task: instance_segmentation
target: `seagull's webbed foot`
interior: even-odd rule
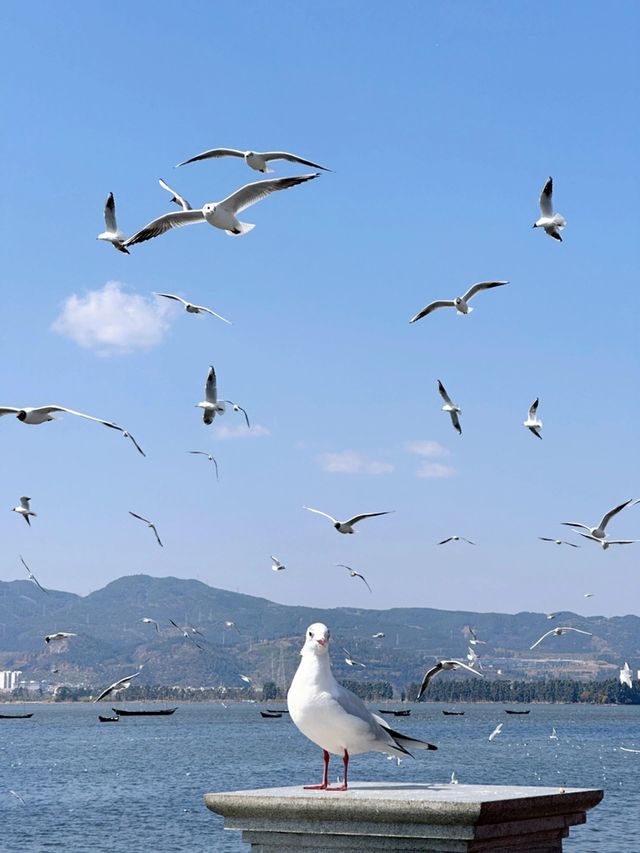
[[[303,786],[303,789],[308,790],[328,790],[328,777],[329,755],[328,751],[323,750],[323,760],[324,764],[323,779],[322,783],[318,785]]]
[[[315,785],[303,786],[304,791],[305,790],[327,790],[328,788],[327,784],[318,784],[320,785]]]

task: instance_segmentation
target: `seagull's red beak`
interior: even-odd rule
[[[322,639],[317,639],[317,643],[324,647],[326,645],[327,641],[328,640],[324,639],[320,638]]]

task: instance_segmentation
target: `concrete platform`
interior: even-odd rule
[[[562,839],[568,836],[570,827],[586,822],[586,812],[601,802],[603,790],[536,787],[459,785],[427,785],[404,783],[353,782],[347,792],[306,791],[300,786],[205,794],[204,801],[209,809],[224,816],[226,829],[241,830],[253,853],[295,853],[299,851],[365,853],[392,851],[411,853],[471,853],[490,851],[533,853],[555,853],[562,850]]]

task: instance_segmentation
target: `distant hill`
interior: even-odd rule
[[[338,677],[391,682],[398,691],[422,676],[425,668],[439,658],[466,657],[470,625],[483,643],[475,646],[488,677],[500,670],[505,678],[531,678],[571,676],[579,678],[610,677],[626,659],[635,668],[640,665],[640,618],[636,617],[583,617],[566,611],[550,622],[544,614],[528,613],[508,614],[437,610],[428,608],[396,608],[388,610],[341,608],[326,610],[276,604],[265,599],[210,587],[199,581],[138,575],[123,577],[86,596],[57,591],[41,592],[29,581],[0,582],[0,669],[22,669],[25,678],[61,683],[103,684],[144,663],[139,683],[191,686],[241,685],[239,673],[250,675],[258,686],[269,679],[285,685],[296,668],[304,630],[311,622],[324,621],[333,632],[332,659]],[[551,638],[530,653],[529,646],[551,627],[567,624],[592,632],[592,638],[577,633]],[[57,631],[72,631],[79,636],[62,644],[45,645],[44,635]],[[169,624],[170,618],[182,626],[195,626],[203,636],[192,634],[202,650]],[[344,661],[342,645],[367,667],[352,669]],[[157,620],[162,631],[140,621],[145,616]],[[373,633],[384,632],[385,639],[373,640]],[[225,620],[238,627],[225,627]]]

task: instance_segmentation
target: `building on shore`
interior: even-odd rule
[[[15,670],[17,671],[6,670],[8,671],[0,671],[0,692],[10,692],[17,688],[23,671]]]

